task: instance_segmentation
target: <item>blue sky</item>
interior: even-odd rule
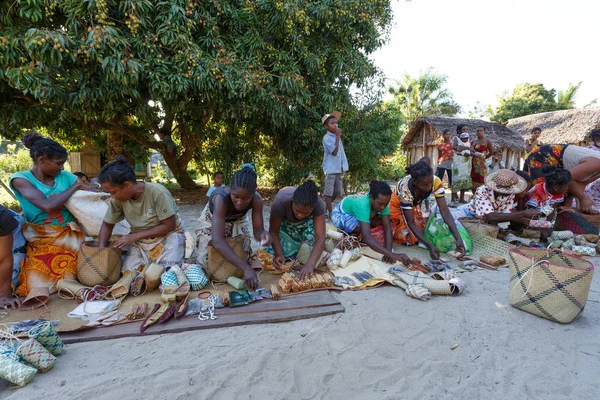
[[[394,22],[389,43],[371,56],[390,80],[399,79],[407,72],[412,75],[433,66],[436,72],[448,75],[447,86],[466,113],[478,102],[495,105],[499,94],[513,89],[520,82],[543,83],[546,88],[564,89],[571,83],[583,82],[576,100],[577,106],[584,106],[600,95],[600,0],[427,0],[397,0],[392,2],[394,10]]]

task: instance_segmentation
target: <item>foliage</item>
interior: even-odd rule
[[[4,183],[8,185],[8,180],[11,175],[16,172],[29,170],[32,166],[32,161],[28,149],[21,149],[12,151],[10,146],[8,152],[5,154],[0,154],[0,178]]]
[[[352,107],[350,88],[361,85],[377,71],[368,56],[385,42],[392,17],[390,0],[287,0],[218,0],[208,1],[186,0],[108,0],[86,1],[54,0],[29,0],[14,2],[0,2],[0,134],[15,138],[23,129],[45,127],[53,136],[76,144],[88,136],[98,144],[111,138],[109,152],[115,149],[131,157],[137,157],[129,144],[112,146],[113,138],[124,136],[143,148],[159,150],[182,187],[195,186],[186,169],[194,157],[205,174],[231,152],[230,162],[238,163],[247,154],[257,154],[256,150],[245,145],[266,144],[265,157],[272,161],[277,151],[288,164],[302,161],[301,169],[307,166],[305,157],[314,157],[319,118],[326,111],[335,108],[345,112]],[[169,153],[155,135],[171,135],[178,146],[176,154]],[[285,169],[276,179],[287,179]],[[228,138],[219,137],[226,130]]]
[[[398,108],[405,121],[410,122],[418,117],[426,115],[433,116],[455,116],[460,110],[460,106],[454,101],[452,93],[444,87],[447,81],[447,76],[437,73],[430,68],[415,77],[406,74],[401,82],[398,82],[397,86],[389,88],[389,92],[394,96],[393,102]]]
[[[528,83],[524,83],[518,84],[510,95],[505,94],[499,98],[497,106],[494,111],[491,107],[487,108],[493,122],[507,123],[509,119],[516,118],[527,115],[545,112],[574,108],[576,94],[582,83],[575,85],[570,84],[566,90],[557,93],[555,89],[546,89],[543,84],[539,83],[532,84]]]

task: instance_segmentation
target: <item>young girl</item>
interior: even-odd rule
[[[153,183],[137,182],[134,171],[125,158],[119,156],[117,160],[104,166],[98,175],[98,179],[104,190],[112,196],[100,230],[98,239],[100,247],[106,247],[115,225],[124,219],[131,225],[132,233],[120,238],[111,245],[118,248],[131,245],[122,268],[124,272],[133,270],[142,264],[156,263],[166,267],[179,264],[184,261],[185,247],[185,238],[181,221],[178,215],[178,209],[174,200],[169,191],[160,184]]]
[[[302,243],[308,243],[312,248],[311,254],[306,264],[301,267],[299,274],[300,279],[313,272],[317,262],[324,249],[326,227],[325,220],[325,207],[318,195],[318,190],[313,180],[308,180],[298,187],[288,187],[281,190],[276,195],[271,208],[270,225],[269,230],[273,239],[273,250],[274,258],[273,262],[275,266],[281,266],[287,258],[296,256]]]
[[[264,246],[271,244],[271,235],[264,229],[263,214],[263,200],[256,191],[257,185],[257,177],[252,164],[247,164],[233,175],[230,186],[216,189],[211,196],[199,219],[200,226],[196,231],[198,238],[198,264],[205,266],[208,258],[208,244],[211,240],[214,247],[226,261],[235,266],[242,272],[247,287],[254,290],[258,285],[258,277],[256,273],[246,260],[240,258],[224,239],[241,235],[250,236],[250,223],[247,213],[251,211],[254,238]]]
[[[546,167],[544,170],[545,174],[544,179],[546,181],[537,184],[531,188],[526,198],[526,205],[530,208],[540,209],[545,206],[550,206],[556,209],[560,204],[564,202],[565,195],[568,193],[570,183],[572,178],[570,172],[562,168],[552,167]]]
[[[384,182],[375,180],[370,183],[370,191],[366,194],[359,194],[346,197],[336,206],[331,215],[331,221],[337,228],[351,234],[362,234],[362,240],[373,250],[383,255],[383,260],[388,263],[393,263],[399,260],[408,266],[409,258],[403,253],[394,253],[392,250],[392,230],[389,216],[390,212],[388,206],[392,192],[390,186]],[[371,229],[383,225],[385,236],[385,242],[383,247],[371,234]]]
[[[471,148],[469,138],[468,128],[464,125],[459,125],[457,128],[457,134],[458,136],[453,139],[453,147],[455,154],[453,161],[453,176],[452,193],[455,198],[460,191],[459,203],[465,203],[464,199],[465,191],[471,189],[471,174],[472,164],[470,150]]]
[[[34,164],[30,171],[18,172],[10,176],[10,184],[23,210],[26,223],[23,228],[23,234],[28,243],[26,255],[19,276],[19,285],[16,292],[19,296],[27,296],[31,288],[48,288],[51,292],[55,291],[55,283],[61,279],[76,279],[77,254],[85,236],[80,231],[71,229],[70,224],[75,221],[74,216],[63,206],[73,193],[86,186],[78,181],[76,176],[63,170],[67,157],[67,150],[56,142],[34,133],[25,135],[22,140],[24,145],[29,149]]]

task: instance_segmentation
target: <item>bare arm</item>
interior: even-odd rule
[[[19,304],[18,300],[12,298],[12,287],[11,287],[13,268],[13,256],[12,251],[13,239],[13,235],[10,234],[5,236],[0,237],[0,308],[9,307],[16,309]]]
[[[363,240],[371,249],[384,256],[384,261],[389,260],[396,260],[404,262],[406,265],[408,262],[408,258],[405,254],[401,253],[396,254],[391,250],[389,250],[381,246],[378,241],[371,236],[371,227],[369,223],[364,222],[360,221],[359,224],[363,239]],[[383,217],[382,222],[383,224]]]
[[[338,127],[338,129],[336,132],[336,138],[335,145],[334,149],[332,153],[334,156],[338,156],[337,155],[339,148],[340,139],[342,131]]]
[[[530,153],[534,148],[537,142],[538,141],[533,141],[526,143],[526,144],[525,148],[527,153]]]
[[[274,215],[272,211],[271,213],[269,231],[271,235],[273,241],[272,245],[274,252],[274,256],[275,258],[279,257],[283,257],[283,251],[281,246],[279,233],[282,221],[280,217]]]
[[[133,233],[123,236],[113,243],[112,247],[121,248],[143,239],[165,236],[169,233],[175,230],[176,226],[176,216],[174,215],[164,220],[160,220],[160,224],[150,229]]]
[[[98,239],[98,243],[99,247],[106,247],[108,246],[108,242],[113,231],[115,225],[114,224],[110,224],[105,221],[103,221],[103,222],[100,229]]]
[[[12,183],[13,187],[26,199],[32,204],[41,210],[47,213],[61,210],[64,206],[64,205],[73,194],[82,187],[82,183],[76,182],[63,192],[57,195],[46,198],[44,194],[33,186],[30,182],[22,178],[13,178]]]
[[[308,260],[305,264],[300,271],[300,279],[304,279],[307,275],[313,272],[316,265],[324,249],[325,237],[326,224],[325,223],[325,215],[313,217],[313,221],[315,233],[315,242],[310,256]]]
[[[256,193],[252,201],[252,216],[253,232],[255,239],[263,244],[267,245],[271,244],[271,237],[268,233],[264,228],[263,211],[263,201],[261,197]]]
[[[385,215],[381,217],[382,225],[384,229],[384,233],[385,247],[386,249],[391,251],[392,249],[392,237],[391,220],[389,216],[390,215]]]

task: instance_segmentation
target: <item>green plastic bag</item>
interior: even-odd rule
[[[424,233],[425,238],[435,246],[440,252],[445,253],[455,250],[456,245],[456,241],[449,228],[442,218],[440,214],[436,212],[432,212],[426,225]],[[472,253],[472,241],[466,229],[459,221],[455,220],[456,227],[466,247],[466,254],[469,255]]]

